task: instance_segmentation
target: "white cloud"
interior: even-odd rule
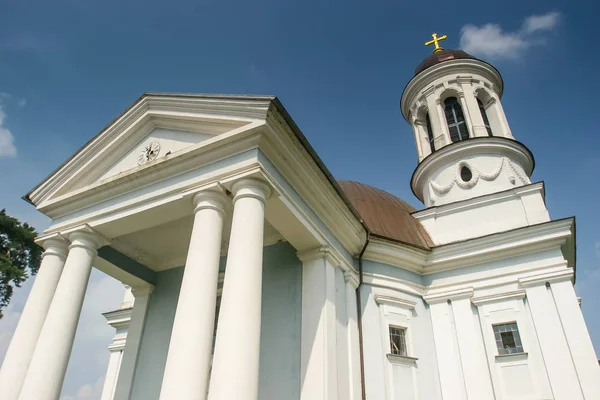
[[[27,99],[26,98],[22,98],[18,100],[17,104],[20,108],[24,107],[27,103]]]
[[[14,139],[12,134],[10,130],[5,127],[4,123],[6,116],[3,108],[0,103],[0,157],[7,157],[16,156],[17,152],[16,148],[14,144]]]
[[[560,13],[556,12],[550,12],[543,15],[534,15],[526,18],[523,24],[522,31],[526,34],[530,34],[539,31],[550,30],[555,28],[559,24],[560,20]]]
[[[526,18],[519,30],[512,32],[505,32],[500,25],[491,23],[480,26],[470,24],[466,25],[461,29],[460,46],[463,50],[473,54],[492,59],[499,59],[504,58],[515,59],[522,55],[525,50],[533,46],[545,44],[544,39],[540,36],[540,32],[549,31],[557,27],[560,21],[561,14],[557,12],[550,12],[542,15],[534,15]]]

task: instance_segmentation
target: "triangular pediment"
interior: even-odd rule
[[[196,144],[214,137],[214,133],[189,132],[178,130],[163,128],[155,128],[135,145],[127,151],[113,164],[100,174],[97,180],[102,180],[134,169],[144,165],[148,162],[173,155],[179,151]]]
[[[167,94],[145,94],[48,177],[28,194],[26,198],[38,207],[77,192],[134,174],[159,163],[170,161],[204,143],[217,140],[222,135],[231,135],[254,127],[264,122],[273,97],[262,96],[175,95]]]

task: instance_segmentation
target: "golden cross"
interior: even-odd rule
[[[446,37],[448,36],[444,35],[438,38],[436,33],[434,33],[432,34],[433,40],[429,41],[425,43],[425,46],[428,46],[432,44],[436,44],[435,45],[434,53],[437,52],[445,50],[441,47],[440,47],[438,42],[444,40],[448,38]]]

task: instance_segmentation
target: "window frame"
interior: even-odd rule
[[[430,147],[431,153],[434,153],[436,149],[435,150],[435,145],[434,140],[435,142],[435,137],[433,133],[431,122],[430,118],[429,113],[426,113],[425,119],[426,127],[427,134]]]
[[[465,115],[459,100],[457,96],[449,96],[443,100],[444,105],[444,109],[443,109],[450,138],[452,143],[458,142],[469,139],[470,137],[468,126]],[[452,128],[456,128],[457,135],[455,140],[452,133]],[[452,115],[453,121],[449,121],[448,111],[449,107]],[[460,111],[460,115],[462,115],[462,121],[459,121],[459,116],[458,111]],[[463,133],[461,129],[465,129]],[[447,103],[452,100],[452,103]]]
[[[489,136],[492,137],[493,135],[490,122],[487,114],[487,110],[486,110],[484,105],[480,98],[477,97],[476,99],[480,113],[482,117],[484,124],[484,125]]]
[[[388,325],[388,338],[389,350],[388,354],[395,355],[393,356],[409,357],[407,336],[408,332],[408,327],[404,326],[398,325],[392,323]],[[392,338],[392,331],[393,329],[397,330],[403,334],[397,336],[401,338],[401,344],[400,348],[397,353],[394,350],[394,342]]]
[[[521,354],[525,353],[517,321],[510,321],[508,322],[492,323],[492,330],[498,353],[498,355],[506,355]],[[505,346],[505,341],[503,333],[511,333],[511,336],[514,346]]]

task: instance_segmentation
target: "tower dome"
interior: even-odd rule
[[[444,204],[492,193],[531,183],[530,178],[535,163],[531,152],[522,144],[514,139],[500,101],[504,87],[500,72],[491,65],[461,50],[446,50],[439,46],[439,41],[446,39],[445,35],[439,38],[433,33],[433,39],[425,45],[435,44],[435,50],[418,65],[412,78],[405,87],[401,101],[401,110],[405,119],[413,128],[419,163],[412,177],[411,184],[414,193],[427,207]]]
[[[419,64],[415,70],[415,76],[429,68],[433,66],[442,62],[453,60],[462,59],[469,59],[478,60],[474,57],[462,50],[450,50],[442,49],[439,51],[435,52],[427,57]]]

